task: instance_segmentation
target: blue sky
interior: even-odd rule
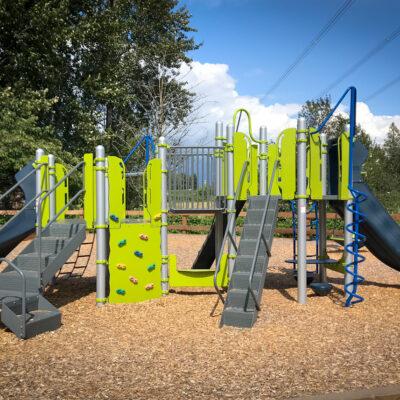
[[[186,4],[193,15],[192,24],[198,31],[195,35],[196,40],[203,43],[202,48],[192,54],[193,59],[202,63],[225,64],[229,65],[229,73],[235,81],[237,90],[240,95],[262,97],[276,80],[334,14],[345,0],[184,0],[181,4]],[[262,101],[266,105],[276,103],[284,104],[293,103],[300,104],[309,99],[317,96],[344,72],[387,36],[400,26],[400,0],[356,0],[353,5],[310,54],[272,95]],[[400,75],[400,35],[369,61],[334,89],[331,94],[334,101],[351,84],[358,88],[360,102],[385,84]],[[367,103],[374,115],[400,115],[400,81],[377,97]]]

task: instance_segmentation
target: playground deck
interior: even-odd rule
[[[367,300],[351,309],[342,308],[342,281],[330,272],[335,289],[329,297],[309,296],[307,307],[294,302],[297,290],[295,282],[286,272],[290,267],[282,261],[291,256],[291,239],[275,239],[260,318],[252,330],[218,329],[219,317],[222,307],[218,306],[213,318],[209,316],[217,297],[212,290],[186,291],[144,303],[112,305],[99,309],[95,307],[94,258],[91,262],[84,278],[59,281],[47,296],[54,305],[61,308],[64,324],[59,330],[34,337],[28,341],[20,341],[10,332],[0,328],[0,398],[9,399],[159,399],[283,399],[301,395],[341,391],[400,383],[400,320],[398,314],[400,299],[400,276],[366,252],[367,260],[360,266],[367,281],[359,291]],[[178,255],[178,264],[189,266],[204,239],[204,235],[169,235],[170,250]]]

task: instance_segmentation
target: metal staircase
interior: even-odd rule
[[[86,236],[86,226],[84,220],[66,220],[61,222],[55,222],[43,230],[40,237],[35,238],[12,262],[6,259],[0,259],[9,265],[0,273],[0,298],[1,320],[17,337],[26,339],[43,332],[57,329],[61,324],[61,313],[42,296],[43,291],[63,265],[84,240]]]
[[[264,285],[276,223],[278,208],[279,196],[260,196],[250,197],[248,209],[233,271],[230,281],[221,321],[221,326],[225,325],[239,327],[252,327],[256,321],[258,313]]]

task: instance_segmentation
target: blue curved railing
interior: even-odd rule
[[[319,132],[323,129],[338,107],[350,91],[350,125],[349,148],[349,179],[348,188],[354,200],[346,207],[353,215],[353,221],[346,225],[345,229],[352,235],[353,241],[345,246],[345,250],[353,256],[353,261],[349,263],[345,266],[345,272],[352,277],[352,281],[345,284],[344,289],[347,296],[345,306],[349,307],[364,300],[362,296],[357,293],[358,286],[365,280],[358,272],[359,263],[364,261],[365,257],[358,252],[366,238],[360,231],[360,225],[364,220],[365,216],[360,210],[360,203],[366,200],[367,195],[355,188],[353,184],[353,165],[354,139],[356,132],[356,111],[357,91],[355,87],[351,86],[344,93],[331,111],[319,126],[316,131],[311,133],[312,134]]]
[[[123,161],[125,165],[144,141],[145,145],[145,160],[146,166],[150,160],[150,155],[151,153],[155,154],[156,150],[154,140],[152,136],[150,135],[144,135],[135,145],[130,151]]]

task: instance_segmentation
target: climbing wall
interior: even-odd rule
[[[160,226],[145,223],[121,223],[120,229],[110,229],[110,255],[109,260],[110,286],[109,303],[129,303],[138,302],[155,298],[161,297],[161,268],[160,231]]]

